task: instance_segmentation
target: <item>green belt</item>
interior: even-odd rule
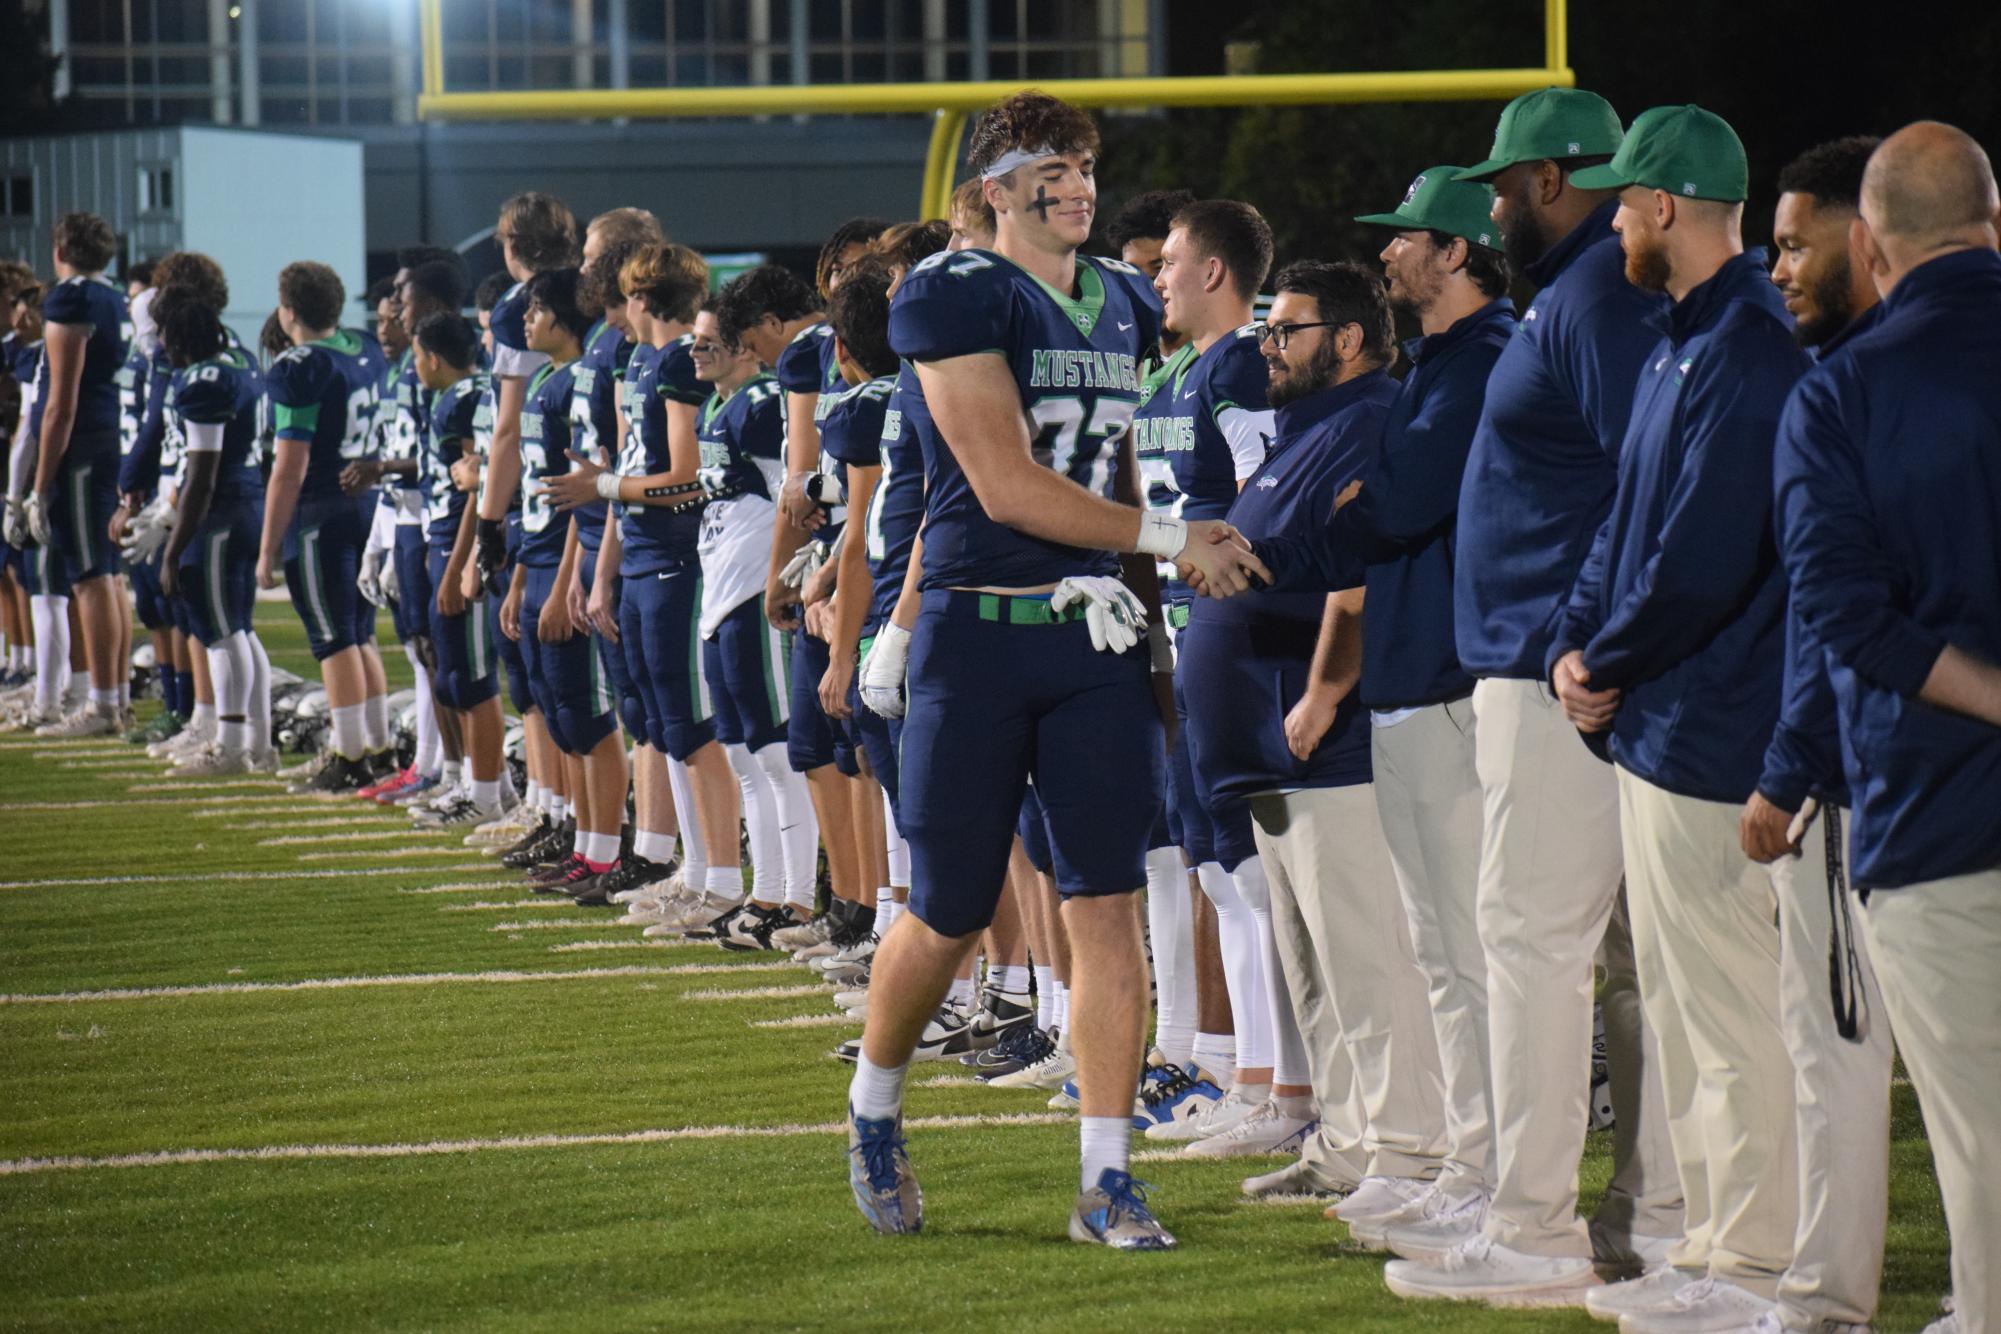
[[[875,640],[876,636],[872,635],[862,637],[859,641],[857,648],[857,655],[858,659],[866,656]]]
[[[1078,604],[1058,612],[1053,609],[1048,599],[983,593],[978,595],[977,613],[980,619],[1018,625],[1050,625],[1082,620],[1085,614],[1083,606]]]
[[[1190,617],[1191,603],[1170,603],[1164,609],[1166,623],[1170,628],[1183,629],[1187,627]]]

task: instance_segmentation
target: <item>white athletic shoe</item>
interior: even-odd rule
[[[1421,1199],[1421,1216],[1387,1225],[1375,1225],[1377,1240],[1371,1243],[1383,1246],[1405,1259],[1429,1263],[1440,1263],[1446,1254],[1469,1240],[1484,1228],[1490,1204],[1490,1195],[1482,1190],[1460,1193],[1434,1188]],[[1351,1236],[1358,1231],[1351,1226]]]
[[[1651,1268],[1636,1278],[1592,1287],[1584,1294],[1584,1306],[1589,1314],[1600,1320],[1617,1323],[1626,1315],[1673,1308],[1680,1292],[1702,1281],[1702,1273],[1692,1273],[1663,1263]]]
[[[1392,1215],[1427,1192],[1430,1187],[1430,1182],[1410,1178],[1372,1175],[1365,1178],[1354,1192],[1327,1210],[1328,1216],[1352,1225],[1358,1223],[1367,1224]]]
[[[148,758],[173,760],[198,751],[218,740],[217,729],[212,725],[200,728],[192,722],[167,740],[150,743],[146,751]]]
[[[241,752],[232,753],[223,751],[220,747],[212,745],[176,761],[171,773],[172,777],[216,777],[240,775],[251,772],[249,757]]]
[[[1144,1132],[1147,1139],[1159,1142],[1184,1143],[1196,1141],[1208,1136],[1226,1132],[1255,1112],[1263,1104],[1243,1097],[1233,1088],[1221,1099],[1216,1100],[1180,1119],[1149,1126]]]
[[[807,921],[777,929],[770,934],[771,948],[784,950],[793,954],[796,962],[799,950],[828,940],[832,934],[833,920],[830,914],[821,913]]]
[[[312,779],[332,758],[332,751],[322,750],[297,763],[280,769],[277,776],[289,782],[297,782]],[[172,741],[190,736],[198,730],[193,723]],[[200,741],[213,740],[213,733],[211,729]]]
[[[117,709],[101,709],[95,703],[86,703],[59,720],[45,723],[35,728],[35,736],[56,739],[82,738],[111,734],[117,727]]]
[[[1016,1071],[995,1077],[988,1081],[989,1086],[998,1088],[1058,1090],[1066,1080],[1073,1078],[1077,1071],[1076,1063],[1066,1043],[1060,1041],[1053,1050],[1040,1061]]]
[[[277,752],[273,749],[267,749],[262,752],[250,755],[246,761],[246,772],[269,776],[277,774],[279,766]]]
[[[1274,1101],[1268,1100],[1228,1129],[1206,1135],[1187,1145],[1182,1156],[1197,1158],[1215,1158],[1297,1153],[1307,1137],[1318,1124],[1316,1120],[1291,1117],[1281,1112]]]
[[[1302,1159],[1271,1172],[1245,1179],[1239,1187],[1245,1196],[1252,1199],[1277,1199],[1318,1200],[1343,1196],[1354,1189],[1356,1183],[1336,1181],[1327,1177],[1317,1168]]]
[[[517,842],[528,834],[535,824],[536,814],[524,804],[507,810],[497,817],[478,826],[464,837],[464,846],[497,850]]]
[[[1724,1331],[1738,1331],[1750,1326],[1762,1315],[1775,1309],[1774,1303],[1726,1280],[1704,1278],[1677,1293],[1672,1309],[1656,1309],[1624,1315],[1619,1322],[1620,1334],[1720,1334]]]
[[[866,983],[862,985],[834,993],[831,1000],[837,1008],[851,1012],[865,1008],[868,1002],[869,992]]]
[[[647,927],[642,934],[647,938],[677,938],[705,928],[737,909],[742,901],[708,896],[691,903],[681,911],[664,917],[662,922]]]
[[[1430,1265],[1408,1260],[1392,1260],[1385,1268],[1385,1283],[1394,1294],[1408,1298],[1436,1298],[1483,1301],[1492,1306],[1507,1308],[1577,1307],[1585,1290],[1597,1282],[1593,1262],[1585,1258],[1532,1256],[1501,1245],[1481,1234],[1448,1253],[1440,1263]]]
[[[25,732],[39,733],[41,728],[61,720],[61,715],[53,709],[45,710],[36,708],[30,705],[7,717],[5,721],[0,723],[0,732],[12,733]]]

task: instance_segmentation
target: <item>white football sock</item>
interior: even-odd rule
[[[954,978],[948,989],[946,1000],[949,1004],[964,1006],[972,1002],[975,992],[973,980],[969,978]]]
[[[218,720],[217,740],[222,750],[231,756],[242,756],[248,753],[250,730],[247,718],[249,700],[254,684],[254,659],[245,632],[238,631],[223,637],[206,650],[216,697]]]
[[[908,1064],[888,1068],[877,1066],[864,1054],[858,1054],[855,1074],[850,1086],[849,1101],[856,1117],[873,1120],[892,1119],[900,1115],[903,1090]]]
[[[753,876],[751,895],[758,903],[770,905],[784,900],[784,859],[775,796],[760,766],[745,745],[738,743],[724,745],[725,756],[740,788],[742,816],[746,830]]]
[[[390,743],[390,731],[386,693],[366,697],[363,703],[364,746],[369,753],[377,752],[387,748]]]
[[[480,780],[475,778],[470,781],[470,795],[476,806],[483,811],[498,811],[501,801],[500,780]]]
[[[361,759],[367,753],[364,703],[333,708],[331,712],[331,737],[333,750],[343,758],[351,761]]]
[[[892,886],[907,889],[911,882],[911,861],[909,849],[896,825],[893,811],[885,798],[884,816],[888,874]]]
[[[668,756],[666,762],[668,780],[683,850],[682,876],[685,884],[696,890],[705,888],[708,865],[707,851],[702,837],[691,779],[685,762]]]
[[[1175,847],[1150,850],[1145,859],[1147,886],[1146,902],[1158,999],[1156,1042],[1166,1060],[1179,1066],[1191,1059],[1197,1014],[1193,928],[1193,903],[1188,874]]]
[[[1029,988],[1029,970],[1027,965],[1001,965],[989,968],[986,980],[990,988],[1012,995],[1026,993]]]
[[[743,897],[742,873],[740,865],[732,864],[727,866],[713,865],[709,866],[706,873],[706,890],[711,895],[732,903],[740,902]]]
[[[268,653],[255,633],[246,631],[244,635],[251,654],[252,679],[246,706],[246,719],[249,731],[247,740],[250,754],[260,756],[268,754],[273,749],[271,706],[271,671]]]
[[[1131,1117],[1116,1116],[1112,1117],[1080,1117],[1081,1180],[1079,1189],[1090,1189],[1096,1186],[1102,1173],[1110,1168],[1125,1172],[1128,1165],[1131,1134]]]
[[[1272,1064],[1272,1032],[1263,952],[1255,918],[1238,889],[1238,881],[1215,862],[1200,864],[1197,878],[1216,911],[1218,942],[1233,1016],[1235,1064],[1257,1069]]]
[[[792,769],[785,744],[775,742],[756,751],[752,757],[760,769],[775,803],[779,839],[783,850],[784,901],[791,906],[810,911],[816,903],[819,827],[805,776]]]
[[[1036,1006],[1036,1026],[1046,1032],[1055,1025],[1056,988],[1052,966],[1037,964],[1032,969],[1035,982]]]
[[[1197,1032],[1191,1057],[1197,1065],[1222,1087],[1227,1088],[1234,1077],[1236,1064],[1234,1035]]]
[[[39,594],[31,597],[31,616],[35,631],[35,708],[48,713],[58,708],[69,682],[70,632],[68,613],[69,597]]]
[[[664,865],[671,862],[675,854],[677,842],[675,835],[640,830],[635,832],[634,847],[635,854],[657,864]]]

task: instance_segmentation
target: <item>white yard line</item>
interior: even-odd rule
[[[54,993],[0,994],[0,1005],[31,1004],[59,1004],[276,992],[293,992],[361,988],[461,984],[489,984],[668,976],[683,974],[688,967],[626,965],[607,968],[540,971],[496,970],[462,973],[431,973],[341,977],[282,982],[221,983]]]
[[[676,941],[640,938],[628,940],[589,940],[549,946],[550,952],[558,953],[620,949],[666,949],[682,942]],[[776,968],[792,966],[777,964],[743,965],[747,968]]]
[[[618,919],[609,917],[583,919],[569,918],[524,922],[514,922],[500,923],[488,929],[494,932],[509,932],[523,930],[550,929],[594,929],[613,928],[621,925]]]
[[[453,846],[378,850],[332,851],[300,854],[300,861],[319,861],[349,858],[382,859],[403,859],[445,855],[465,856],[469,852],[461,843]]]
[[[485,869],[481,864],[412,868],[390,868],[380,867],[337,869],[321,868],[263,872],[192,872],[185,874],[144,874],[83,878],[62,878],[16,881],[0,881],[0,890],[20,890],[52,888],[204,883],[214,881],[246,881],[251,882],[320,879],[360,878],[461,873]],[[503,886],[488,883],[477,888],[492,890]]]
[[[280,780],[263,777],[241,777],[202,782],[171,781],[130,785],[127,790],[134,793],[165,792],[187,793],[196,792],[227,792],[256,791],[266,793],[283,792],[284,786]]]
[[[540,899],[521,899],[502,902],[480,901],[469,903],[452,903],[441,906],[437,911],[446,912],[494,911],[527,908],[544,909],[567,908],[573,905],[565,898],[544,898]],[[491,890],[505,886],[485,886]]]
[[[366,827],[381,828],[384,820],[393,820],[407,832],[407,821],[386,812],[374,815],[362,814],[350,816],[327,816],[288,820],[253,820],[235,824],[233,828],[244,831],[319,829],[346,827]],[[196,812],[198,818],[214,815],[229,814],[233,812]]]
[[[223,797],[204,799],[201,804],[208,808],[193,812],[193,818],[202,819],[285,813],[303,816],[317,810],[333,809],[326,804],[310,798],[280,794],[275,796],[261,795],[246,797]],[[367,813],[373,806],[354,803],[353,807]]]
[[[218,795],[212,794],[177,797],[156,797],[140,799],[91,799],[60,801],[28,801],[0,802],[0,812],[11,811],[31,812],[94,809],[109,807],[154,806],[161,807],[188,805],[215,806],[219,803],[269,802],[265,795]],[[152,790],[190,791],[195,785],[186,784],[163,784]],[[300,809],[295,800],[277,809]],[[218,815],[232,812],[215,811]]]
[[[396,891],[403,894],[459,893],[466,892],[494,892],[519,883],[518,879],[468,882],[453,882],[434,886],[402,887]],[[427,873],[449,869],[471,871],[492,869],[497,872],[503,869],[489,863],[455,868],[424,868],[414,873]]]
[[[280,1145],[255,1148],[186,1149],[90,1157],[80,1156],[0,1160],[0,1175],[20,1175],[99,1168],[152,1167],[242,1161],[396,1158],[529,1149],[638,1145],[702,1140],[831,1136],[847,1133],[845,1122],[767,1126],[715,1125],[582,1135],[547,1134],[497,1138],[444,1140],[410,1143],[362,1144]],[[1060,1114],[1029,1113],[1025,1114],[922,1117],[906,1120],[905,1128],[919,1131],[1047,1126],[1072,1119]]]
[[[268,847],[300,845],[313,845],[428,837],[433,838],[456,831],[412,829],[408,827],[383,829],[379,827],[370,830],[310,835],[290,835],[258,839],[258,846]],[[439,849],[427,848],[422,851],[435,852]],[[463,849],[462,842],[456,848]]]
[[[691,990],[682,994],[683,999],[698,1001],[725,1001],[759,999],[793,999],[810,996],[826,997],[831,994],[828,988],[819,984],[807,984],[798,986],[746,988],[712,988]]]
[[[847,1014],[810,1014],[781,1019],[747,1021],[748,1026],[757,1029],[798,1029],[832,1027],[860,1028],[862,1023]]]
[[[116,756],[82,759],[68,758],[59,760],[57,768],[67,770],[86,770],[131,769],[135,764],[149,766],[139,771],[147,776],[160,777],[165,771],[161,762],[151,761],[141,752]],[[57,758],[62,752],[48,754],[37,752],[32,758],[41,759]]]

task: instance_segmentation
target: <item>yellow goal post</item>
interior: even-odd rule
[[[1567,49],[1567,0],[1544,0],[1545,65],[1531,68],[1225,76],[1133,77],[976,82],[770,85],[686,88],[566,89],[501,92],[449,92],[444,86],[441,0],[420,0],[422,48],[420,118],[443,120],[552,120],[828,114],[933,113],[920,203],[922,218],[944,218],[952,189],[959,144],[968,115],[1024,88],[1038,88],[1083,107],[1190,107],[1438,101],[1504,100],[1548,86],[1575,86]]]

